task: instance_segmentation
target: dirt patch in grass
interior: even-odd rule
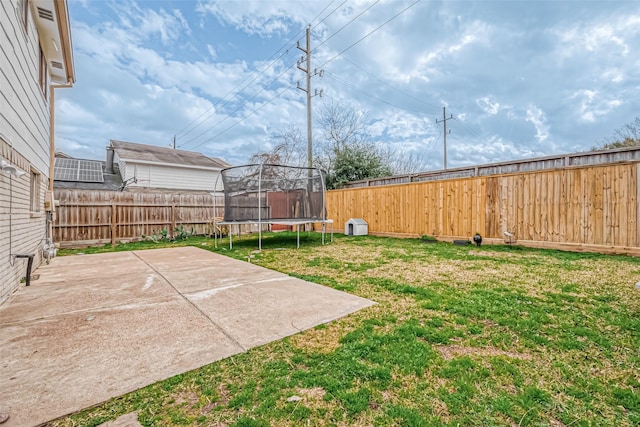
[[[352,263],[375,262],[379,260],[383,255],[383,248],[379,248],[352,246],[348,246],[326,245],[317,250],[316,253],[338,259],[344,263]]]
[[[470,250],[468,253],[473,256],[478,256],[494,258],[504,258],[516,260],[521,259],[524,255],[511,252],[501,252],[489,250]]]
[[[304,388],[298,390],[298,394],[306,400],[304,401],[318,401],[323,399],[326,393],[326,391],[321,387],[315,387],[313,388]]]
[[[309,330],[302,334],[295,335],[290,338],[292,345],[297,348],[309,353],[316,353],[327,354],[336,350],[340,345],[340,339],[344,336],[345,332],[344,328],[337,327],[335,324],[328,327]]]
[[[510,352],[490,347],[468,347],[456,345],[443,345],[441,346],[436,346],[436,348],[444,359],[448,361],[461,356],[480,356],[484,357],[505,356],[512,358],[524,360],[530,360],[533,358],[530,354],[514,352]]]
[[[427,284],[431,282],[451,282],[458,287],[474,283],[481,279],[485,280],[490,279],[497,281],[510,281],[514,278],[522,277],[523,272],[520,266],[511,264],[493,265],[485,260],[473,261],[449,260],[437,262],[431,262],[427,264],[420,262],[408,262],[400,260],[394,260],[384,265],[368,271],[366,276],[390,278],[399,281],[416,284]]]

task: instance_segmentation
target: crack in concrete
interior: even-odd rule
[[[196,304],[192,301],[175,287],[173,283],[166,277],[154,266],[141,257],[134,250],[132,253],[154,271],[168,283],[175,291],[181,297],[189,304],[194,307],[197,311],[207,319],[208,319],[211,324],[234,344],[244,352],[247,351],[240,343],[223,328],[219,325],[205,312]]]

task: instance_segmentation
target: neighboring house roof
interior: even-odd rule
[[[117,154],[119,158],[126,161],[146,163],[174,164],[188,166],[195,166],[222,169],[230,166],[229,164],[217,158],[208,157],[201,153],[156,146],[115,140],[111,140],[111,146]]]
[[[55,158],[66,158],[70,159],[73,158],[69,155],[63,152],[59,151],[55,151]]]

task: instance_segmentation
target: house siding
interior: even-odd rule
[[[118,156],[117,152],[115,152],[114,155],[114,164],[118,164],[118,167],[121,178],[124,183],[127,179],[128,179],[134,176],[133,173],[133,169],[130,174],[127,170],[127,163]]]
[[[126,162],[124,170],[120,162],[121,170],[126,172],[122,175],[123,180],[136,176],[138,182],[130,185],[130,187],[141,188],[156,188],[176,190],[215,191],[216,179],[220,173],[215,170],[195,169],[183,167],[174,167],[166,165],[154,165]],[[224,188],[220,179],[217,186],[220,191]]]
[[[0,57],[2,65],[0,69],[0,132],[11,146],[30,161],[31,165],[41,173],[48,173],[49,163],[49,111],[48,94],[43,94],[39,84],[39,42],[33,16],[30,11],[28,22],[28,28],[26,33],[22,24],[17,0],[0,1]]]
[[[46,217],[45,212],[30,212],[30,171],[38,172],[40,180],[39,203],[42,211],[49,177],[49,93],[44,94],[39,85],[39,69],[40,51],[38,35],[32,11],[29,11],[28,24],[25,32],[17,0],[2,0],[0,4],[0,86],[0,155],[28,173],[18,178],[0,175],[0,304],[20,285],[20,280],[26,273],[26,260],[12,258],[14,254],[35,253],[34,270],[42,261],[39,248],[45,233]]]

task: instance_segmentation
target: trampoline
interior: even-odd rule
[[[222,179],[224,191],[224,218],[214,220],[214,235],[216,248],[219,226],[228,225],[230,249],[233,247],[232,230],[236,225],[239,235],[241,225],[257,225],[259,237],[258,242],[260,251],[262,247],[262,233],[264,225],[271,228],[275,225],[287,227],[297,227],[297,247],[300,247],[300,228],[309,224],[321,224],[322,242],[324,246],[327,227],[331,227],[331,240],[333,240],[333,220],[326,218],[325,193],[325,175],[319,168],[313,168],[272,164],[250,164],[223,169],[217,179],[215,188],[218,188],[218,179]]]

